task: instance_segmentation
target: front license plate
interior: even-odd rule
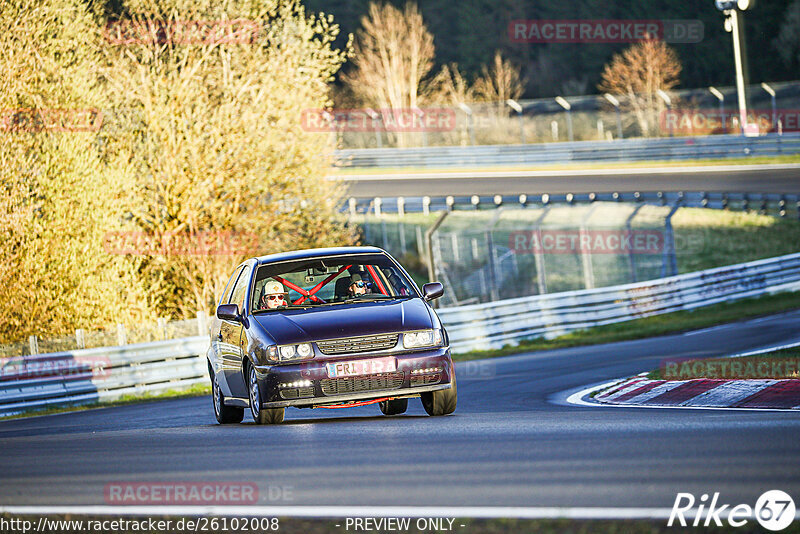
[[[397,363],[394,357],[381,358],[331,363],[326,363],[327,374],[329,378],[335,378],[368,375],[392,372],[397,371]]]

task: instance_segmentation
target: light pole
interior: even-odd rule
[[[382,141],[380,131],[377,124],[381,117],[379,113],[374,110],[370,108],[366,108],[365,111],[370,118],[371,119],[376,141],[376,148],[382,148]]]
[[[771,97],[772,119],[772,126],[773,130],[777,128],[777,123],[776,100],[776,93],[774,89],[766,83],[762,81],[761,86]]]
[[[525,138],[523,117],[522,113],[523,109],[519,103],[512,99],[508,99],[506,102],[507,105],[517,112],[519,118],[520,130],[520,134],[521,144],[525,144]]]
[[[672,106],[672,102],[670,96],[666,92],[661,89],[658,89],[657,92],[658,95],[665,103],[667,105],[668,111],[671,111]],[[673,121],[669,119],[669,133],[670,137],[674,137]]]
[[[569,141],[572,142],[574,141],[573,132],[573,127],[571,115],[571,104],[562,97],[558,95],[555,100],[562,108],[566,110],[567,114],[568,132]]]
[[[620,104],[619,100],[614,96],[608,93],[604,93],[604,98],[612,104],[615,108],[616,114],[617,128],[618,138],[621,139],[623,138],[623,134],[621,117]]]
[[[725,30],[732,33],[736,74],[736,80],[739,111],[739,117],[743,135],[747,135],[748,131],[746,93],[746,80],[747,74],[745,44],[743,27],[744,21],[740,19],[740,13],[753,7],[755,0],[715,0],[715,4],[718,10],[722,11],[726,17],[725,22]]]
[[[709,87],[709,91],[718,99],[719,103],[720,120],[722,121],[723,129],[723,133],[727,133],[727,121],[726,117],[724,113],[724,96],[716,87]]]
[[[474,125],[472,123],[472,112],[471,108],[464,103],[460,103],[459,108],[464,111],[467,117],[467,125],[470,137],[471,145],[475,145]]]

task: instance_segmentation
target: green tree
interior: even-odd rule
[[[329,106],[328,85],[345,58],[345,52],[330,46],[339,30],[330,17],[308,15],[296,0],[255,0],[223,4],[211,1],[187,2],[158,1],[125,3],[134,35],[140,36],[132,43],[108,46],[103,74],[113,95],[114,107],[122,111],[108,147],[114,173],[126,187],[126,229],[167,245],[167,253],[144,254],[133,258],[160,314],[191,317],[196,309],[210,309],[236,263],[247,256],[308,247],[349,244],[354,240],[337,213],[342,191],[337,184],[324,178],[330,171],[332,150],[328,135],[304,130],[304,112]],[[186,39],[180,29],[189,21],[219,21],[221,28],[240,18],[251,22],[236,39]],[[197,253],[198,240],[214,235],[209,253]]]
[[[106,182],[96,144],[101,117],[85,110],[101,110],[105,104],[102,88],[96,73],[99,34],[94,16],[80,0],[9,0],[0,8],[0,23],[4,29],[0,36],[0,114],[0,256],[2,260],[0,271],[0,340],[18,340],[32,334],[69,334],[74,327],[92,327],[120,321],[133,322],[149,316],[144,292],[134,279],[129,265],[121,258],[104,254],[104,230],[118,218],[114,196],[115,184]]]

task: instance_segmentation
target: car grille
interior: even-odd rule
[[[437,374],[425,375],[414,375],[411,377],[410,384],[411,387],[420,386],[437,383],[440,381],[440,374],[436,373]]]
[[[398,343],[399,334],[395,333],[389,334],[381,334],[348,338],[343,338],[320,341],[317,342],[317,346],[322,353],[328,355],[335,355],[349,353],[357,353],[383,350],[392,348]]]
[[[391,373],[358,377],[351,377],[331,379],[324,379],[320,381],[322,392],[326,395],[337,395],[356,392],[379,390],[395,389],[402,386],[404,379],[404,372]]]
[[[280,394],[283,399],[295,399],[309,397],[314,397],[314,391],[313,387],[303,387],[301,388],[286,388],[281,390]]]

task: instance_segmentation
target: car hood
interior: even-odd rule
[[[407,330],[427,329],[432,328],[432,320],[425,302],[419,298],[387,302],[376,302],[335,305],[322,308],[263,313],[254,316],[256,320],[276,343],[285,344],[316,340],[349,337]]]

